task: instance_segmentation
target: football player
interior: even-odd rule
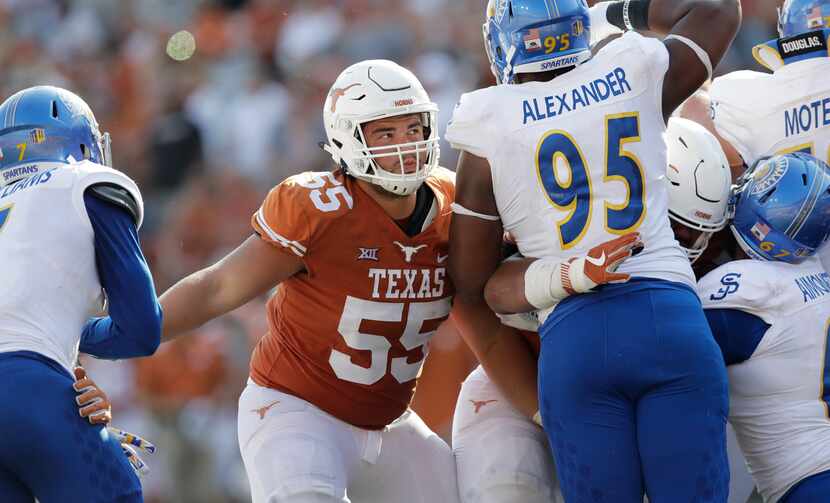
[[[698,285],[705,312],[728,366],[730,393],[730,420],[764,502],[806,503],[830,500],[830,422],[828,418],[827,371],[828,328],[830,321],[830,278],[814,255],[830,234],[830,168],[823,161],[802,153],[791,153],[761,160],[746,174],[736,192],[735,216],[730,227],[745,259],[727,263],[703,277]]]
[[[460,494],[463,502],[562,501],[548,444],[543,431],[511,404],[479,366],[464,382],[458,399],[453,426],[453,448],[456,458]],[[717,139],[703,127],[686,119],[670,118],[667,129],[668,165],[666,180],[669,197],[669,214],[676,238],[693,263],[707,247],[709,235],[726,227],[727,205],[731,182],[727,161]],[[538,318],[534,312],[501,316],[502,323],[520,329],[538,356]],[[499,309],[500,292],[509,292],[509,277],[497,271],[489,280],[485,292],[487,297]],[[745,502],[750,493],[746,492],[741,502]],[[498,283],[502,280],[508,281],[507,286]],[[749,491],[754,487],[749,479]]]
[[[726,229],[728,221],[728,200],[731,193],[731,179],[730,164],[719,140],[706,127],[685,118],[673,117],[669,120],[666,135],[668,153],[667,186],[669,190],[669,216],[675,237],[687,254],[698,279],[715,267],[714,263],[729,261],[728,250],[709,249],[711,236]],[[727,448],[730,472],[729,503],[746,503],[755,486],[754,482],[746,467],[746,462],[736,441],[734,428],[727,424]],[[713,244],[716,249],[729,243],[721,240]],[[706,253],[706,259],[699,261]]]
[[[791,152],[806,152],[830,163],[830,86],[823,77],[830,69],[827,40],[830,35],[830,0],[785,0],[779,11],[778,30],[779,38],[757,45],[753,50],[754,58],[772,73],[745,70],[733,72],[714,79],[709,91],[711,117],[717,132],[725,141],[727,153],[734,164],[740,164],[739,172],[762,157]],[[830,267],[830,248],[819,253],[826,267]]]
[[[672,117],[669,121],[666,133],[667,154],[666,186],[668,190],[668,214],[675,237],[693,265],[708,247],[711,236],[727,226],[727,208],[731,185],[731,175],[727,159],[716,137],[700,124],[684,118]]]
[[[785,0],[779,12],[778,32],[780,38],[756,46],[752,52],[758,62],[774,72],[737,71],[714,79],[709,90],[712,118],[717,131],[737,152],[746,165],[750,166],[763,156],[799,151],[812,154],[825,161],[830,153],[830,134],[827,127],[830,121],[830,86],[820,77],[830,71],[830,59],[828,55],[827,38],[830,34],[830,0]]]
[[[629,0],[605,3],[604,21],[622,28],[670,34],[664,41],[629,31],[592,55],[589,46],[590,18],[585,1],[495,0],[489,3],[484,31],[488,57],[499,85],[463,95],[446,132],[447,141],[463,152],[459,162],[456,203],[458,209],[452,225],[450,271],[457,290],[455,307],[459,326],[490,377],[502,390],[509,389],[523,414],[533,415],[532,353],[517,347],[517,339],[501,336],[483,298],[484,284],[499,264],[500,234],[508,230],[526,259],[514,262],[516,312],[542,308],[541,349],[538,368],[539,405],[566,501],[640,502],[645,491],[651,501],[727,501],[728,479],[725,433],[728,399],[725,367],[696,295],[690,263],[674,238],[667,217],[665,126],[670,114],[711,75],[711,70],[729,46],[741,19],[737,0]],[[618,271],[633,280],[620,285],[606,285],[590,295],[574,295],[558,303],[552,314],[568,259],[582,255],[617,234],[643,242],[642,252],[623,262]],[[586,260],[600,267],[617,256],[603,249]],[[589,289],[571,282],[563,288],[581,294]]]
[[[449,502],[458,500],[454,461],[450,449],[408,406],[433,333],[449,312],[452,287],[446,274],[450,204],[454,196],[453,174],[438,166],[437,108],[412,72],[388,60],[368,60],[347,67],[335,81],[322,109],[328,141],[325,145],[334,162],[334,171],[307,172],[290,177],[272,189],[252,219],[254,234],[221,261],[182,280],[162,295],[165,340],[176,337],[277,287],[267,306],[269,329],[253,352],[249,383],[239,399],[238,438],[254,502]]]
[[[80,97],[62,88],[40,86],[21,90],[0,104],[0,259],[4,263],[3,294],[0,301],[0,373],[6,378],[0,416],[0,498],[5,503],[31,503],[35,498],[41,503],[107,501],[142,502],[141,486],[115,436],[101,424],[91,425],[76,410],[73,370],[79,350],[103,358],[121,358],[152,355],[160,342],[161,312],[150,273],[140,249],[137,232],[142,222],[143,206],[140,190],[130,178],[110,167],[109,135],[101,133],[92,111]],[[110,317],[87,320],[91,314],[102,310],[105,298]]]

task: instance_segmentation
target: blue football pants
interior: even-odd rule
[[[35,497],[41,503],[139,503],[143,501],[140,483],[116,440],[109,435],[103,426],[89,424],[85,418],[81,418],[75,401],[76,393],[72,387],[74,380],[59,364],[38,354],[29,352],[0,353],[0,374],[6,384],[0,390],[0,500],[4,503],[32,503]]]
[[[542,328],[542,342],[539,366],[540,410],[554,455],[565,499],[569,503],[642,503],[644,491],[652,503],[727,503],[729,476],[725,428],[728,411],[728,386],[725,365],[695,293],[686,286],[665,281],[643,280],[608,286],[598,292],[574,297],[575,304],[564,308],[565,315],[552,314]]]
[[[779,503],[825,503],[830,501],[830,471],[825,471],[806,478],[800,481],[787,492],[779,501]]]

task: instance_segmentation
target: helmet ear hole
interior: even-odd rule
[[[51,102],[51,116],[56,119],[59,118],[57,103],[54,99]]]

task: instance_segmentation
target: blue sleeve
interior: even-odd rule
[[[93,228],[97,268],[100,281],[107,295],[109,316],[90,319],[84,327],[79,351],[101,358],[113,359],[148,356],[154,353],[160,343],[162,314],[149,268],[141,251],[134,219],[127,211],[95,197],[88,192],[84,196],[85,205]]]
[[[726,365],[730,365],[740,363],[750,358],[756,349],[770,325],[757,316],[735,309],[705,309],[705,313],[714,337],[722,352]]]

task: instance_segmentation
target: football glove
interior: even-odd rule
[[[74,370],[76,380],[73,387],[78,394],[75,400],[79,408],[79,413],[81,417],[85,417],[92,424],[100,424],[104,425],[109,424],[112,418],[111,404],[107,396],[86,373],[84,367],[76,367]]]
[[[141,478],[150,472],[149,468],[140,456],[137,451],[151,455],[155,453],[156,449],[155,445],[139,436],[110,426],[106,427],[110,434],[119,441],[124,453],[136,474]]]
[[[79,414],[93,424],[107,425],[107,432],[118,441],[131,466],[140,478],[150,472],[147,465],[139,455],[139,451],[146,454],[154,454],[156,449],[155,445],[139,436],[113,427],[108,426],[112,419],[111,404],[106,394],[86,373],[82,367],[77,367],[73,370],[77,381],[72,386],[79,394],[76,398],[76,402],[79,407]]]
[[[600,244],[589,250],[586,256],[572,258],[562,262],[549,258],[539,259],[530,264],[525,273],[525,297],[530,304],[538,309],[546,309],[570,295],[588,292],[598,285],[628,281],[630,275],[616,272],[621,263],[627,258],[638,253],[644,248],[639,233],[630,233]]]

